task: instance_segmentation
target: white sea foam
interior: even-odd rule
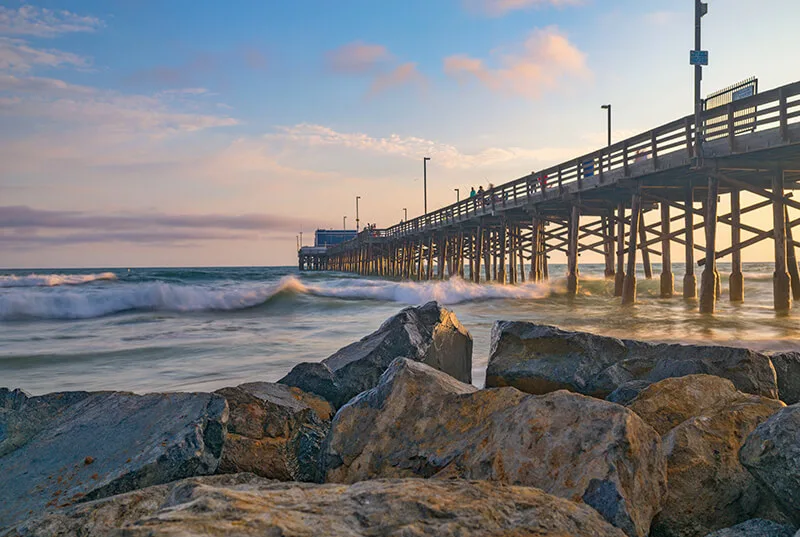
[[[113,272],[105,272],[94,274],[37,274],[33,273],[26,276],[4,275],[0,276],[0,288],[21,287],[51,287],[65,285],[78,285],[103,280],[114,280],[118,278]]]
[[[0,295],[0,320],[29,319],[85,319],[105,316],[128,311],[154,311],[177,312],[226,311],[239,310],[259,306],[277,295],[306,295],[353,300],[358,299],[388,301],[411,305],[421,304],[433,300],[445,305],[487,299],[536,299],[546,297],[550,292],[549,286],[529,283],[515,286],[479,285],[459,279],[434,282],[397,282],[373,280],[349,279],[319,284],[305,284],[293,276],[286,276],[276,283],[269,285],[206,286],[170,284],[161,282],[124,283],[110,287],[96,287],[37,289],[33,288],[9,289]]]

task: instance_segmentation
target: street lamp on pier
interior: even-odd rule
[[[359,229],[359,221],[360,223],[359,216],[359,206],[358,202],[361,197],[360,196],[356,196],[356,230],[358,233]]]
[[[346,226],[346,218],[348,217],[344,216],[343,217],[343,228],[341,229],[345,230],[347,229]]]
[[[457,197],[457,203],[460,202],[460,193],[459,188],[454,188],[455,193],[456,191]]]
[[[301,230],[299,233],[300,242],[300,246],[302,249],[303,245],[303,233]]]
[[[403,208],[404,214],[404,221],[408,221],[407,212],[407,208]]]
[[[424,157],[423,160],[424,184],[424,214],[427,215],[427,162],[432,159],[429,157]]]
[[[601,105],[601,109],[607,109],[607,144],[610,148],[611,144],[612,109],[611,104]],[[611,163],[611,156],[609,152],[608,159],[608,168],[610,171]]]

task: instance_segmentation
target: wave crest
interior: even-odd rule
[[[80,285],[96,281],[109,280],[117,280],[117,275],[111,272],[93,274],[37,274],[33,273],[27,276],[5,275],[0,276],[0,288],[25,287],[52,287],[64,285]]]

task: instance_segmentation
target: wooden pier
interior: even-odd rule
[[[793,231],[800,218],[790,219],[788,208],[800,209],[800,202],[791,199],[800,179],[800,81],[703,112],[704,138],[701,155],[696,151],[693,114],[592,153],[493,188],[480,197],[471,198],[386,229],[362,231],[356,238],[328,249],[325,269],[377,276],[417,280],[443,279],[456,275],[473,281],[508,284],[549,279],[548,254],[562,251],[567,257],[567,291],[575,296],[580,286],[579,255],[591,251],[604,258],[606,278],[614,280],[615,293],[625,305],[636,302],[636,266],[641,262],[646,279],[653,278],[652,259],[660,260],[660,295],[666,299],[675,295],[672,267],[672,246],[685,248],[686,270],[683,279],[683,298],[697,298],[698,279],[694,269],[700,270],[699,310],[712,314],[721,291],[716,261],[731,255],[730,301],[744,301],[745,292],[741,250],[766,240],[774,241],[774,306],[777,311],[788,312],[793,300],[800,300],[800,283]],[[772,226],[747,220],[750,212],[771,206]],[[721,232],[730,233],[730,248],[717,248],[717,237]],[[729,197],[731,212],[719,215],[718,202],[723,195]],[[741,192],[755,194],[759,201],[742,208]],[[705,229],[703,245],[694,243],[694,230]],[[742,241],[743,230],[751,236]],[[655,211],[656,219],[646,217]]]

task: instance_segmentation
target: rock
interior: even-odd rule
[[[10,525],[48,508],[60,507],[76,502],[95,499],[195,475],[211,474],[216,471],[220,459],[229,409],[223,396],[202,393],[175,393],[138,395],[120,392],[72,392],[30,397],[19,391],[5,391],[0,394],[0,481],[0,527]]]
[[[793,537],[796,531],[790,526],[779,524],[768,520],[756,519],[752,519],[728,528],[718,530],[708,534],[704,537]]]
[[[321,444],[329,430],[333,412],[331,405],[320,397],[303,392],[297,388],[274,383],[256,382],[219,390],[214,392],[225,397],[229,406],[230,414],[224,446],[218,472],[224,473],[250,472],[263,477],[284,480],[319,481],[319,453]]]
[[[740,452],[740,461],[752,473],[772,492],[780,503],[792,517],[794,523],[800,526],[800,404],[794,404],[779,411],[762,423],[749,435]]]
[[[776,371],[779,397],[782,401],[788,405],[792,405],[800,402],[800,352],[785,352],[773,354],[771,360]]]
[[[320,363],[301,363],[294,367],[279,383],[297,387],[306,392],[318,395],[331,402],[337,410],[356,395],[375,386],[382,374],[396,357],[406,357],[429,365],[467,383],[471,383],[472,353],[472,337],[460,323],[453,312],[441,307],[435,302],[429,302],[423,306],[405,308],[398,314],[384,322],[378,330],[362,339],[341,349]]]
[[[758,482],[739,462],[738,452],[750,432],[785,405],[778,400],[739,392],[729,380],[709,375],[689,375],[678,378],[669,378],[653,384],[641,392],[628,407],[663,435],[663,448],[667,457],[668,493],[663,509],[656,517],[651,528],[651,537],[702,537],[711,531],[745,521],[756,516],[778,516],[773,496],[762,488]]]
[[[366,481],[347,486],[273,482],[247,473],[188,479],[84,504],[23,524],[9,535],[16,537],[48,537],[59,535],[147,537],[202,536],[328,536],[332,537],[429,536],[434,537],[463,536],[486,537],[502,535],[512,537],[624,537],[624,533],[605,522],[593,509],[545,493],[535,488],[509,486],[497,483],[454,480],[429,481],[416,479]]]
[[[697,374],[708,374],[730,379],[739,391],[777,399],[778,395],[775,371],[770,360],[766,355],[742,348],[669,344],[654,344],[631,340],[623,340],[586,333],[564,331],[554,327],[522,322],[498,321],[493,328],[491,351],[486,380],[486,387],[513,386],[531,394],[543,394],[560,389],[564,389],[604,399],[623,384],[636,380],[657,382],[666,378]]]
[[[627,405],[636,398],[639,394],[643,390],[652,384],[651,382],[644,380],[634,380],[622,384],[606,397],[607,401],[623,405]]]
[[[322,452],[327,481],[349,483],[373,478],[412,477],[483,479],[540,488],[545,492],[593,506],[603,517],[632,536],[645,536],[666,492],[665,465],[658,434],[634,413],[619,405],[563,391],[543,396],[529,396],[513,388],[480,390],[417,362],[399,358],[391,364],[376,387],[360,395],[338,411]]]

